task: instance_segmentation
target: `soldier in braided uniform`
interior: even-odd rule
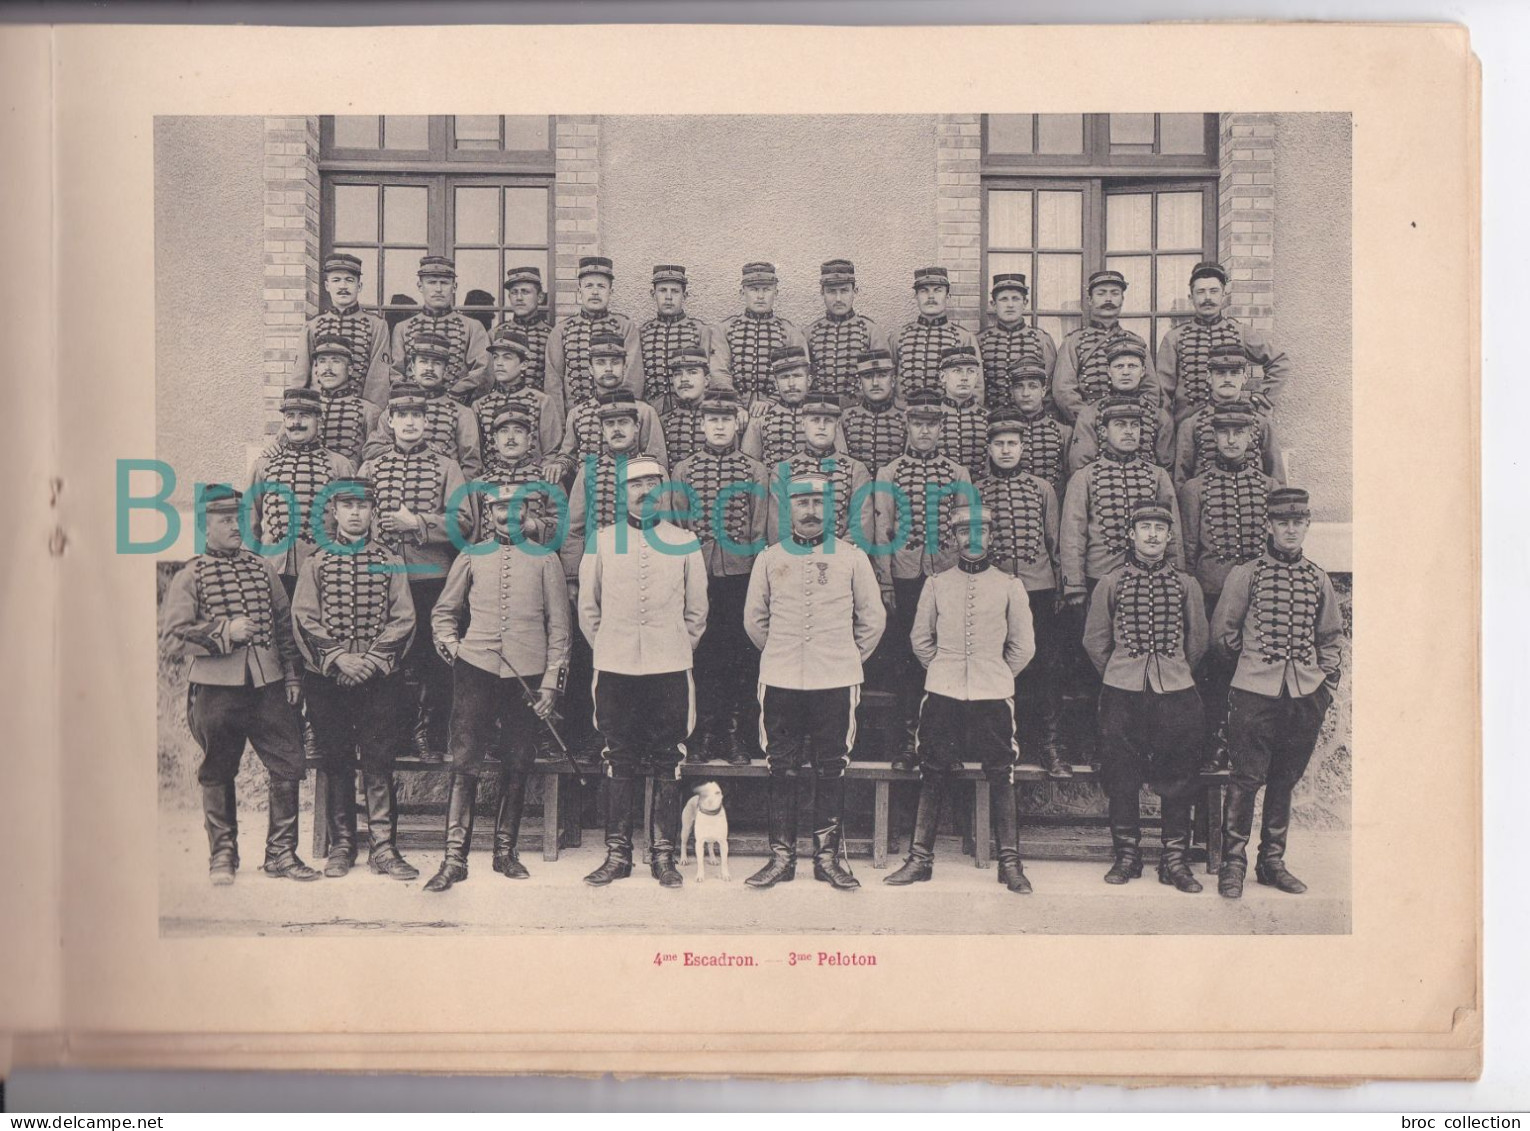
[[[988,429],[988,466],[986,474],[975,486],[992,519],[992,532],[989,555],[997,569],[1021,579],[1028,595],[1035,650],[1034,658],[1017,679],[1013,697],[1024,709],[1034,705],[1040,726],[1042,763],[1052,778],[1070,778],[1073,772],[1063,757],[1060,728],[1062,702],[1059,670],[1068,655],[1059,619],[1058,552],[1059,504],[1052,485],[1024,470],[1026,426],[1013,408],[999,407],[992,412]]]
[[[557,453],[546,461],[544,476],[550,482],[566,482],[576,473],[587,457],[601,450],[601,426],[600,405],[614,399],[635,405],[640,448],[664,460],[667,454],[663,425],[655,409],[637,398],[626,381],[627,352],[621,339],[613,334],[600,333],[591,337],[587,349],[591,375],[590,392],[572,405],[565,420],[564,435]]]
[[[394,439],[393,446],[363,463],[358,475],[372,481],[377,495],[373,542],[397,555],[406,567],[418,626],[428,624],[431,610],[442,589],[451,562],[474,528],[474,510],[460,465],[426,441],[427,419],[437,399],[412,381],[395,384],[386,418]],[[438,763],[450,699],[449,671],[436,655],[426,632],[418,631],[403,662],[404,681],[410,695],[412,743],[417,758]]]
[[[774,497],[770,502],[766,522],[767,543],[775,544],[790,514],[784,488],[792,476],[810,472],[826,475],[832,487],[832,512],[834,521],[833,534],[836,540],[853,539],[863,548],[872,544],[874,533],[874,501],[869,487],[872,477],[865,465],[844,453],[839,420],[842,411],[838,399],[824,392],[810,392],[800,406],[800,423],[795,452],[783,461],[766,465]]]
[[[615,284],[611,259],[598,256],[586,256],[579,259],[577,290],[578,310],[555,323],[548,341],[546,360],[547,379],[544,391],[557,403],[567,416],[572,415],[573,406],[588,399],[594,392],[593,344],[597,336],[616,339],[622,346],[620,382],[639,398],[643,395],[642,357],[637,325],[628,317],[609,310],[610,296]]]
[[[417,337],[429,337],[446,346],[443,386],[454,399],[466,404],[489,386],[487,333],[482,323],[454,308],[457,278],[453,259],[429,255],[421,259],[417,278],[424,305],[422,311],[401,322],[394,329],[390,354],[395,365],[406,365],[413,354]],[[399,377],[410,375],[407,370],[399,370]]]
[[[1139,449],[1150,462],[1167,469],[1172,467],[1175,448],[1173,420],[1142,385],[1147,363],[1147,347],[1138,340],[1122,338],[1110,343],[1105,350],[1108,361],[1109,398],[1133,398],[1142,408],[1142,432]],[[1069,477],[1096,458],[1103,443],[1103,424],[1099,416],[1100,400],[1081,407],[1073,427],[1067,460]]]
[[[1262,472],[1249,450],[1258,419],[1249,401],[1214,405],[1212,426],[1219,456],[1208,469],[1181,487],[1180,508],[1185,525],[1183,535],[1188,569],[1202,585],[1209,618],[1228,574],[1235,565],[1260,556],[1266,541],[1266,500],[1279,483]],[[1207,654],[1198,677],[1206,707],[1205,769],[1224,767],[1223,746],[1231,668],[1214,649]]]
[[[317,551],[304,563],[291,605],[296,641],[305,661],[303,694],[329,784],[326,811],[314,819],[328,821],[330,848],[324,874],[336,878],[345,876],[355,862],[357,849],[355,774],[359,749],[367,817],[370,870],[403,881],[416,879],[419,872],[400,855],[396,846],[396,804],[393,770],[403,700],[399,665],[416,629],[415,610],[399,558],[370,539],[376,493],[369,480],[337,479],[331,488],[336,524],[335,542]]]
[[[702,405],[709,386],[709,364],[704,350],[698,347],[678,350],[671,357],[672,371],[668,407],[660,414],[667,456],[677,463],[689,457],[704,443]],[[720,384],[729,384],[725,374],[718,378]]]
[[[338,338],[346,343],[349,380],[354,384],[354,392],[379,409],[385,405],[391,382],[390,338],[386,323],[378,315],[361,309],[358,302],[362,276],[362,262],[357,256],[335,252],[325,259],[322,268],[328,306],[306,323],[299,341],[297,360],[287,379],[290,387],[312,387],[312,365],[318,354],[316,348],[322,338]]]
[[[1049,377],[1057,357],[1056,345],[1049,333],[1037,326],[1027,324],[1024,317],[1029,291],[1024,273],[999,273],[994,276],[991,293],[995,322],[977,335],[983,366],[986,404],[997,407],[1006,401],[1010,385],[1010,373],[1013,367],[1022,363],[1041,366]]]
[[[1024,363],[1011,368],[1009,401],[1013,404],[1016,417],[1023,428],[1023,443],[1022,470],[1048,483],[1061,499],[1067,479],[1066,455],[1071,442],[1072,429],[1049,412],[1046,405],[1048,382],[1047,374],[1041,366]]]
[[[904,412],[895,402],[896,380],[891,354],[887,351],[869,350],[857,357],[856,369],[861,391],[860,399],[845,409],[841,418],[841,428],[849,454],[863,463],[874,474],[900,454],[906,442],[906,420]]]
[[[1184,557],[1178,533],[1177,497],[1167,471],[1144,460],[1139,453],[1142,409],[1134,397],[1108,400],[1100,410],[1105,426],[1105,446],[1099,457],[1070,479],[1064,498],[1059,536],[1059,551],[1065,598],[1076,607],[1081,607],[1097,581],[1124,562],[1129,542],[1131,510],[1139,502],[1153,500],[1170,510],[1175,520],[1168,552],[1176,567],[1183,567]]]
[[[323,403],[321,395],[312,389],[290,388],[284,391],[281,404],[284,443],[271,449],[256,460],[247,494],[252,499],[251,530],[257,543],[285,549],[272,557],[290,600],[301,565],[315,549],[313,501],[334,479],[353,476],[356,468],[350,459],[324,448],[319,435]],[[327,514],[319,520],[328,525]]]
[[[1011,893],[1028,894],[1033,890],[1020,861],[1014,772],[1018,757],[1014,696],[1015,681],[1035,654],[1030,608],[1022,582],[994,567],[990,552],[993,514],[985,506],[968,504],[955,508],[950,515],[950,534],[959,551],[955,567],[931,578],[920,595],[911,628],[913,654],[926,670],[918,713],[920,788],[907,861],[883,881],[898,887],[932,878],[935,840],[950,779],[969,756],[978,759],[989,784],[992,823],[998,846],[998,879]]]
[[[161,646],[168,659],[191,658],[186,722],[204,755],[198,773],[210,853],[209,874],[214,885],[232,884],[239,864],[235,779],[247,741],[270,772],[269,814],[264,871],[272,876],[311,881],[321,877],[297,856],[299,787],[306,770],[295,708],[300,698],[299,654],[293,638],[288,599],[272,564],[241,545],[239,518],[242,496],[229,485],[213,484],[204,489],[206,552],[195,557],[172,579],[161,609],[159,627]]]
[[[704,444],[674,467],[673,477],[684,502],[676,505],[677,524],[698,538],[708,577],[708,628],[697,647],[695,661],[699,720],[694,742],[688,748],[687,761],[723,758],[732,765],[747,765],[750,761],[741,724],[752,712],[758,665],[743,629],[744,602],[753,561],[765,544],[768,477],[765,465],[736,449],[742,405],[731,386],[710,388],[700,406]]]
[[[837,259],[824,262],[820,270],[820,288],[825,310],[824,316],[813,322],[807,332],[807,346],[819,388],[841,398],[842,402],[853,397],[856,389],[857,359],[866,351],[886,351],[891,355],[892,347],[888,333],[873,320],[855,311],[854,304],[858,290],[853,262]]]
[[[936,390],[924,389],[910,392],[906,410],[908,434],[905,452],[878,471],[875,496],[875,543],[879,548],[897,546],[891,553],[880,553],[872,560],[890,612],[888,631],[876,658],[877,668],[895,697],[903,730],[900,747],[892,759],[893,769],[915,769],[915,744],[922,672],[910,645],[910,632],[926,579],[937,572],[945,517],[959,503],[977,501],[967,469],[940,451],[939,440],[949,413]]]
[[[1285,354],[1277,350],[1265,332],[1245,325],[1225,315],[1230,298],[1225,269],[1215,262],[1203,262],[1192,268],[1189,289],[1196,316],[1174,325],[1163,337],[1157,356],[1162,400],[1171,407],[1174,418],[1181,421],[1210,400],[1209,358],[1218,354],[1237,353],[1260,365],[1263,375],[1246,390],[1256,408],[1269,412],[1289,371]]]
[[[488,391],[473,402],[472,409],[478,424],[481,448],[486,455],[493,449],[492,433],[494,421],[504,409],[515,405],[533,419],[537,455],[545,457],[555,453],[563,436],[563,420],[561,410],[545,393],[526,384],[526,375],[532,351],[531,341],[523,331],[503,323],[496,327],[489,344],[490,367],[494,383]]]
[[[320,335],[312,342],[311,385],[318,390],[322,405],[319,434],[321,446],[358,464],[362,458],[364,443],[377,424],[381,414],[380,406],[360,396],[359,387],[350,374],[352,353],[348,340],[338,335]]]
[[[684,307],[689,287],[684,266],[663,264],[653,267],[652,292],[656,308],[656,316],[640,325],[639,335],[644,375],[643,398],[663,413],[672,403],[671,377],[678,353],[699,350],[713,374],[727,375],[730,364],[726,339],[719,328],[686,312]]]
[[[508,269],[504,285],[511,317],[495,329],[507,328],[518,331],[526,337],[527,354],[522,373],[526,387],[545,392],[546,378],[546,351],[551,329],[544,303],[544,288],[540,269],[535,266],[521,266]]]
[[[940,390],[941,384],[941,362],[943,351],[955,347],[966,347],[975,359],[979,358],[976,339],[970,331],[952,321],[947,312],[950,291],[948,273],[944,267],[931,266],[915,269],[913,285],[919,316],[902,327],[894,339],[892,348],[901,394],[906,397],[915,390],[926,389]]]
[[[784,347],[772,359],[776,397],[765,408],[751,416],[740,445],[742,451],[765,464],[773,477],[779,463],[788,459],[801,449],[803,405],[812,387],[808,355],[797,347]],[[836,412],[834,450],[843,452],[845,447]],[[832,397],[839,402],[837,394],[825,393]]]
[[[1240,898],[1247,869],[1246,846],[1251,836],[1254,802],[1261,785],[1265,792],[1256,879],[1291,895],[1307,889],[1284,865],[1293,790],[1307,767],[1340,678],[1343,620],[1329,575],[1303,556],[1302,546],[1310,525],[1310,502],[1306,491],[1282,487],[1270,492],[1267,511],[1268,542],[1262,555],[1234,567],[1227,577],[1211,623],[1214,646],[1236,664],[1230,695],[1229,733],[1232,767],[1224,825],[1224,859],[1219,875],[1219,893],[1228,898]]]
[[[1130,546],[1123,563],[1111,571],[1093,592],[1083,644],[1103,680],[1099,703],[1102,779],[1108,801],[1115,862],[1105,875],[1106,883],[1123,884],[1141,875],[1139,790],[1145,782],[1161,797],[1163,850],[1158,870],[1159,881],[1191,894],[1202,891],[1188,864],[1197,752],[1202,731],[1202,708],[1192,673],[1209,643],[1203,596],[1197,582],[1169,559],[1175,516],[1172,510],[1152,500],[1137,504],[1131,512]]]
[[[743,265],[740,292],[745,309],[723,321],[722,330],[730,362],[729,372],[744,407],[752,410],[757,403],[768,401],[773,395],[771,360],[775,350],[790,346],[807,351],[807,338],[797,326],[775,312],[779,281],[774,265],[766,262],[754,262]]]
[[[599,447],[583,457],[569,493],[569,530],[559,552],[565,564],[565,573],[571,583],[577,578],[579,562],[587,548],[587,537],[597,530],[615,522],[621,479],[618,475],[618,466],[641,455],[653,455],[643,444],[641,430],[642,410],[652,407],[634,400],[624,387],[605,393],[595,413],[600,431]]]
[[[529,413],[518,404],[512,403],[496,416],[490,433],[491,441],[490,455],[484,473],[487,482],[527,482],[542,480],[542,461],[535,455],[532,437],[535,422]],[[555,508],[538,506],[527,509],[527,520],[538,527],[533,539],[547,545],[556,534],[560,516]],[[476,508],[475,540],[482,543],[494,537],[493,520],[484,506]]]
[[[482,460],[478,421],[471,409],[448,395],[446,385],[451,349],[447,341],[422,332],[413,335],[407,365],[410,382],[426,400],[425,444],[456,462],[465,478],[476,479],[482,472]],[[387,418],[381,418],[363,448],[363,460],[371,460],[395,447],[394,429]]]
[[[1121,326],[1119,321],[1127,285],[1123,274],[1112,269],[1093,272],[1086,287],[1090,314],[1086,324],[1066,335],[1061,345],[1052,374],[1052,393],[1056,409],[1067,423],[1074,423],[1084,405],[1108,395],[1109,384],[1107,350],[1112,342],[1124,337],[1142,343],[1146,355],[1146,342]],[[1142,384],[1144,393],[1150,393],[1157,405],[1161,392],[1153,365],[1148,361]]]
[[[1068,639],[1081,641],[1086,605],[1100,579],[1123,563],[1129,545],[1131,509],[1140,502],[1153,501],[1168,509],[1175,519],[1170,532],[1169,556],[1176,568],[1183,568],[1176,495],[1168,473],[1139,455],[1142,408],[1135,398],[1106,401],[1100,412],[1105,424],[1105,446],[1099,457],[1069,480],[1063,502],[1059,533],[1059,559],[1065,605],[1062,622]],[[1069,666],[1071,696],[1091,704],[1098,694],[1100,683],[1086,652],[1075,645]]]
[[[1269,415],[1255,408],[1244,394],[1248,376],[1247,360],[1240,354],[1213,354],[1207,366],[1211,391],[1210,400],[1179,423],[1175,446],[1174,474],[1176,483],[1182,485],[1191,478],[1201,475],[1216,462],[1218,451],[1213,425],[1214,414],[1217,406],[1236,403],[1246,404],[1256,417],[1248,451],[1249,459],[1261,467],[1266,475],[1280,478],[1277,442]]]
[[[554,554],[529,552],[525,546],[542,528],[534,482],[499,482],[485,505],[492,523],[492,538],[456,558],[430,620],[435,650],[451,668],[453,693],[450,732],[452,770],[445,833],[445,858],[424,890],[438,893],[467,878],[477,785],[489,747],[498,749],[501,791],[494,832],[493,870],[513,880],[530,877],[516,852],[526,789],[542,721],[552,717],[566,685],[571,629],[570,613],[562,570]],[[548,813],[548,835],[555,835],[556,816]],[[527,700],[524,686],[536,687],[535,698]]]
[[[942,350],[939,363],[941,402],[946,411],[940,439],[940,449],[946,456],[967,469],[970,477],[981,476],[987,460],[986,445],[987,412],[981,401],[982,373],[980,360],[976,352],[961,345]]]

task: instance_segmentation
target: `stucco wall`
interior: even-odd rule
[[[1351,332],[1351,122],[1348,114],[1277,114],[1275,173],[1274,285],[1276,342],[1290,357],[1292,372],[1279,417],[1282,446],[1294,451],[1293,482],[1311,490],[1316,520],[1346,522],[1352,519],[1351,383],[1353,379]]]
[[[155,243],[157,456],[175,468],[178,482],[174,501],[183,508],[189,505],[193,481],[240,480],[246,472],[245,444],[259,440],[264,432],[263,389],[264,332],[263,285],[263,120],[259,117],[157,117],[155,131]]]
[[[803,327],[822,314],[817,272],[823,260],[840,257],[855,261],[861,293],[857,308],[890,329],[914,317],[911,283],[913,268],[937,261],[935,118],[931,116],[610,116],[601,118],[600,248],[613,259],[618,276],[614,307],[640,320],[653,316],[648,280],[654,263],[680,263],[689,269],[692,313],[716,321],[741,309],[738,291],[742,263],[753,260],[773,261],[781,278],[778,311]]]

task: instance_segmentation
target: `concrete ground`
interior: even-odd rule
[[[1341,934],[1350,931],[1349,834],[1296,831],[1288,862],[1310,889],[1297,898],[1248,882],[1242,901],[1221,900],[1202,864],[1195,871],[1207,890],[1194,896],[1158,883],[1150,865],[1142,879],[1121,887],[1104,885],[1104,861],[1034,860],[1025,866],[1036,893],[1018,897],[997,884],[995,867],[976,869],[956,838],[941,838],[933,881],[895,890],[881,883],[884,872],[859,857],[850,863],[864,887],[843,894],[811,879],[811,862],[799,862],[796,881],[765,892],[748,889],[742,881],[763,863],[763,856],[732,856],[732,882],[721,882],[713,865],[704,883],[694,883],[694,858],[685,869],[684,888],[661,890],[640,863],[630,878],[597,890],[580,882],[604,857],[599,835],[587,833],[582,847],[564,850],[557,862],[544,862],[537,851],[522,855],[532,879],[511,882],[491,870],[487,839],[477,836],[469,880],[438,896],[421,890],[440,862],[440,851],[405,850],[423,876],[409,884],[370,874],[363,864],[345,878],[303,883],[268,878],[259,871],[266,821],[264,812],[241,812],[243,863],[234,886],[214,888],[206,875],[206,839],[197,810],[161,809],[161,933],[166,936],[259,936],[370,933],[524,934],[572,931],[698,934],[834,933],[847,934]],[[302,855],[308,860],[309,813],[304,813]]]

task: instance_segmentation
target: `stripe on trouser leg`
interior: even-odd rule
[[[1008,769],[1008,778],[1010,785],[1014,784],[1016,766],[1019,760],[1020,754],[1018,744],[1016,718],[1013,695],[1004,700],[1009,713],[1010,725],[1010,739],[1011,759]]]
[[[609,757],[609,748],[606,742],[603,729],[599,726],[598,709],[598,670],[592,673],[591,686],[592,708],[591,723],[596,732],[602,739],[602,746],[601,755],[604,775],[609,778],[614,777],[611,763]]]
[[[860,685],[852,685],[847,689],[849,693],[848,702],[848,710],[849,716],[847,730],[844,741],[844,751],[840,758],[841,765],[840,770],[842,774],[849,766],[857,734],[857,718],[861,689]]]
[[[757,722],[758,738],[761,749],[765,754],[768,761],[769,753],[765,723],[765,699],[766,685],[762,682],[757,682],[757,700],[760,709]]]

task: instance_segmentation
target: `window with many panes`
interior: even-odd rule
[[[545,282],[551,279],[552,190],[552,120],[545,116],[422,116],[372,115],[321,117],[321,252],[342,251],[358,256],[363,264],[361,304],[378,310],[391,326],[411,315],[420,302],[416,276],[420,257],[443,254],[455,260],[458,278],[457,304],[490,327],[507,316],[503,281],[508,270],[521,266],[539,267]]]
[[[1175,319],[1189,316],[1188,276],[1196,261],[1217,258],[1217,114],[1014,114],[983,117],[983,222],[984,278],[990,288],[994,274],[1023,271],[1031,285],[1031,306],[1036,323],[1058,340],[1081,325],[1085,309],[1084,285],[1090,272],[1106,268],[1120,271],[1128,282],[1122,324],[1146,338],[1155,349]]]

